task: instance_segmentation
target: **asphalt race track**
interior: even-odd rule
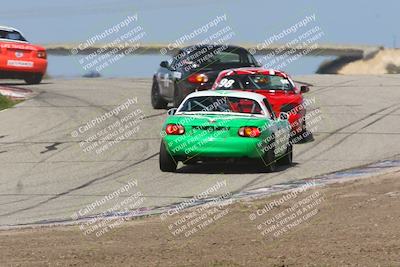
[[[179,165],[177,173],[162,173],[158,166],[158,155],[160,143],[160,128],[166,116],[166,110],[153,110],[150,104],[151,79],[98,79],[48,80],[38,86],[27,86],[18,82],[1,82],[3,87],[9,85],[28,88],[37,93],[36,97],[0,113],[0,226],[27,224],[48,220],[71,219],[71,215],[87,205],[118,189],[135,178],[138,183],[138,190],[146,197],[142,207],[161,206],[182,201],[202,192],[219,181],[226,180],[228,190],[233,193],[266,186],[280,182],[310,177],[366,164],[384,159],[399,157],[400,151],[400,75],[362,76],[309,75],[295,78],[295,80],[309,83],[314,85],[306,96],[309,100],[315,98],[315,103],[308,107],[308,112],[319,109],[321,118],[314,126],[313,141],[295,145],[294,152],[295,164],[291,167],[280,167],[279,171],[271,174],[239,164],[208,164],[189,166]],[[140,109],[146,117],[138,124],[139,130],[127,139],[113,145],[107,150],[99,154],[83,151],[79,143],[135,109]],[[129,110],[108,119],[88,132],[72,138],[71,134],[84,124],[126,102],[128,98],[137,99],[137,103],[130,106]],[[114,204],[110,202],[93,212],[98,213]]]

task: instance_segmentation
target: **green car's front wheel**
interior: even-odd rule
[[[177,168],[177,164],[176,160],[172,157],[166,148],[166,147],[163,141],[161,141],[160,149],[159,162],[160,170],[164,172],[175,172]]]

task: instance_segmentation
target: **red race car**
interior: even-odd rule
[[[295,130],[297,135],[306,132],[306,124],[305,120],[306,108],[303,101],[302,93],[310,91],[309,90],[308,86],[302,86],[298,88],[289,76],[285,73],[281,71],[265,69],[263,68],[239,68],[235,69],[230,69],[220,72],[212,88],[214,90],[239,90],[255,92],[264,95],[272,106],[273,111],[278,118],[281,112],[287,112],[289,115],[289,121],[294,132]]]
[[[39,84],[41,81],[47,69],[47,56],[45,48],[35,45],[29,43],[18,30],[8,27],[0,26],[0,78],[13,79],[23,79],[29,84]]]

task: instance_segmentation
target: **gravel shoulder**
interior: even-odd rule
[[[389,174],[321,187],[310,187],[290,199],[288,192],[257,200],[226,205],[213,214],[210,210],[188,210],[178,215],[168,216],[164,221],[155,216],[126,221],[97,238],[94,234],[85,235],[78,226],[63,226],[5,231],[0,231],[0,261],[3,266],[147,266],[400,266],[400,254],[399,222],[400,214],[400,171]],[[192,211],[206,213],[215,220],[200,227],[194,224],[197,231],[187,236],[187,230],[178,234],[175,230]],[[279,223],[286,228],[284,232],[281,227],[268,233],[260,231]],[[284,202],[261,215],[264,208],[283,199]],[[300,209],[304,212],[291,220],[282,221]],[[249,219],[250,214],[258,214],[254,220]],[[264,222],[269,222],[262,227],[258,226]],[[296,225],[296,219],[301,219]]]

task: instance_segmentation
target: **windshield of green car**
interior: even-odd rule
[[[220,89],[227,90],[231,89],[252,90],[293,90],[292,83],[286,78],[279,76],[275,75],[257,74],[242,74],[240,75],[230,75],[223,78],[217,85],[216,90]]]
[[[259,104],[256,100],[245,98],[232,97],[220,96],[201,96],[197,97],[193,97],[186,100],[178,111],[182,113],[191,112],[203,112],[208,113],[223,112],[227,112],[249,114],[263,114],[262,110]]]

